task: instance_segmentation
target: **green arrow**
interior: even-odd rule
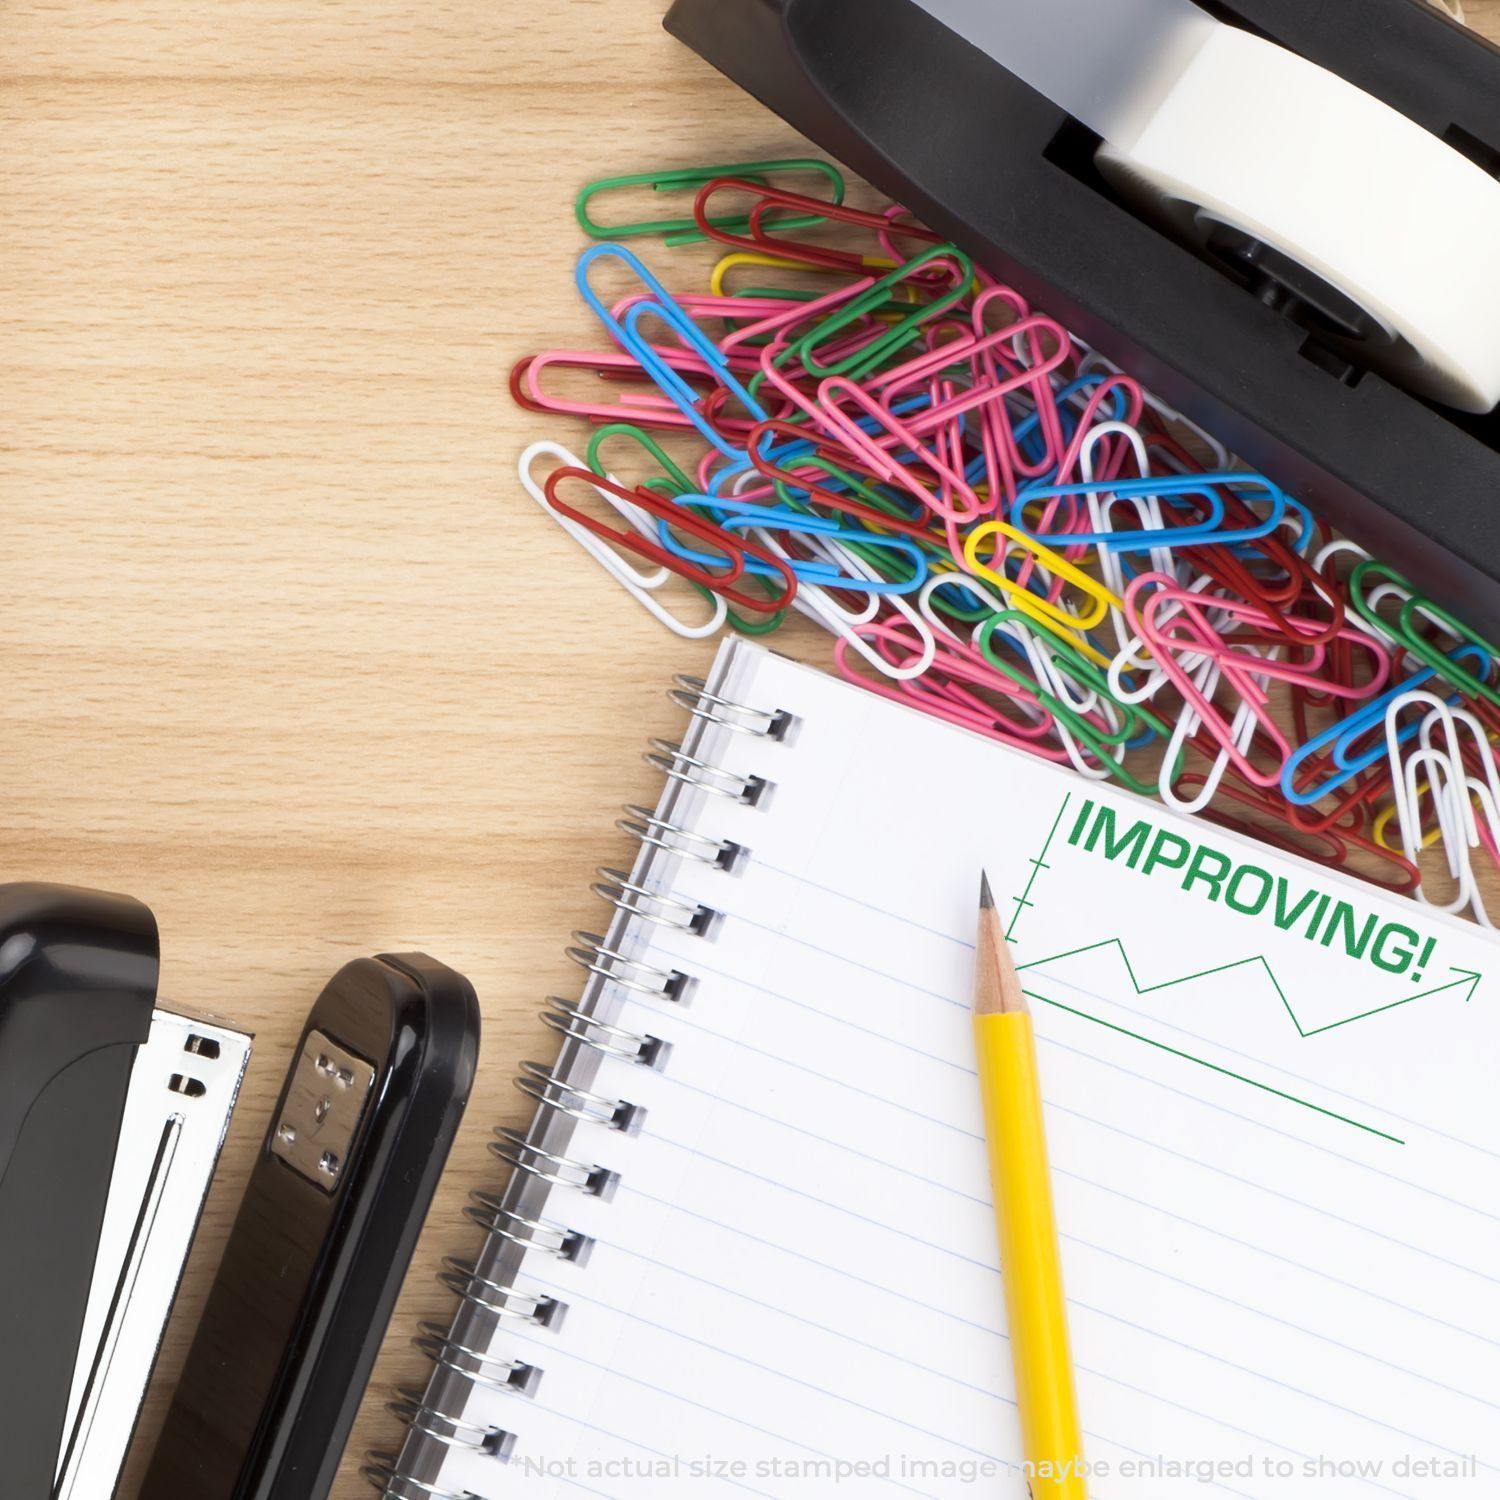
[[[1460,977],[1438,987],[1386,1004],[1337,1022],[1302,1033],[1303,1037],[1311,1037],[1412,1003],[1417,1000],[1429,998],[1455,989],[1467,987],[1467,992],[1463,997],[1465,1003],[1471,1002],[1482,976],[1477,972],[1450,966],[1450,972]]]

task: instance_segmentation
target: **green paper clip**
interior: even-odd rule
[[[815,159],[785,159],[770,161],[716,165],[606,177],[586,184],[577,197],[574,210],[580,227],[594,239],[615,240],[646,236],[661,236],[670,247],[702,242],[706,237],[693,217],[648,220],[620,225],[601,225],[590,216],[593,199],[609,193],[644,187],[656,192],[695,192],[719,178],[736,178],[767,187],[773,175],[818,174],[831,186],[830,207],[843,204],[846,184],[840,171],[829,163]],[[751,225],[747,216],[729,216],[708,220],[716,227],[741,235],[749,232]],[[810,228],[824,221],[815,215],[805,215],[774,220],[779,230]]]
[[[1355,567],[1349,579],[1349,591],[1356,611],[1377,634],[1386,636],[1434,671],[1436,676],[1465,695],[1500,707],[1500,689],[1461,666],[1450,654],[1420,633],[1418,615],[1422,615],[1448,633],[1456,644],[1477,646],[1492,659],[1500,658],[1500,648],[1477,634],[1446,608],[1417,593],[1404,575],[1386,563],[1368,560]],[[1395,622],[1383,619],[1368,601],[1372,582],[1391,584],[1407,596],[1401,605]]]
[[[601,478],[608,477],[610,470],[603,462],[601,451],[605,442],[612,438],[631,443],[643,450],[659,467],[662,472],[641,482],[657,489],[671,499],[696,492],[697,486],[650,433],[630,423],[612,423],[601,427],[592,435],[587,451],[587,465]]]
[[[975,643],[991,667],[1032,695],[1094,753],[1104,770],[1135,793],[1152,798],[1159,796],[1156,784],[1142,781],[1113,754],[1146,730],[1165,740],[1171,738],[1168,726],[1154,714],[1140,706],[1121,702],[1110,692],[1107,676],[1067,641],[1040,628],[1036,620],[1018,611],[1008,610],[992,614],[976,631]],[[1018,625],[1047,651],[1059,673],[1086,691],[1106,699],[1122,710],[1121,728],[1112,734],[1091,723],[1076,707],[1044,686],[1034,675],[1004,661],[992,640],[997,628],[1010,624]],[[1174,782],[1180,772],[1184,751],[1180,749],[1170,776]],[[1012,650],[1019,650],[1019,642],[1010,636]]]

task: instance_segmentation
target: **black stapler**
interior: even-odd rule
[[[0,1351],[0,1451],[4,1451],[6,1500],[105,1500],[115,1487],[247,1058],[248,1038],[156,1009],[159,952],[156,922],[148,907],[126,896],[44,884],[0,884]]]
[[[1245,235],[1220,236],[1212,245],[1188,245],[1129,202],[1100,168],[1101,137],[931,13],[963,11],[956,0],[675,0],[667,29],[787,120],[1199,424],[1491,637],[1500,637],[1500,411],[1464,411],[1403,388],[1360,357],[1361,311]],[[1424,129],[1481,170],[1500,177],[1500,52],[1422,0],[1200,0],[1213,19],[1255,34],[1342,79]],[[1495,260],[1500,244],[1458,242],[1451,253]]]
[[[0,891],[0,1342],[8,1356],[0,1362],[0,1442],[7,1456],[7,1485],[19,1500],[41,1500],[50,1493],[135,1052],[148,1040],[158,980],[158,943],[155,919],[146,907],[127,897],[41,885],[10,885]]]
[[[147,1500],[326,1500],[436,1187],[463,1114],[477,1066],[481,1015],[474,989],[462,975],[424,954],[383,955],[348,962],[325,987],[309,1016],[248,1183],[184,1369],[138,1494]]]

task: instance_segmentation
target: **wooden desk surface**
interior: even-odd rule
[[[162,923],[165,997],[256,1031],[255,1057],[161,1366],[146,1442],[180,1361],[306,1010],[331,972],[353,955],[422,947],[471,975],[484,1003],[482,1075],[335,1493],[359,1496],[358,1454],[399,1434],[378,1398],[424,1369],[408,1341],[417,1318],[447,1319],[454,1299],[432,1279],[438,1257],[478,1243],[459,1211],[469,1189],[500,1180],[485,1147],[490,1126],[525,1114],[508,1080],[518,1057],[551,1052],[535,1013],[546,994],[577,991],[561,947],[571,929],[603,920],[587,888],[593,866],[628,853],[612,822],[618,803],[651,799],[657,780],[636,754],[643,736],[679,722],[660,691],[671,673],[706,665],[713,646],[676,641],[588,569],[516,488],[514,455],[547,428],[504,399],[504,372],[529,347],[596,339],[572,291],[572,193],[586,177],[650,165],[785,155],[793,135],[662,33],[663,0],[361,0],[9,0],[0,19],[0,107],[7,156],[0,200],[0,462],[12,560],[0,610],[7,717],[2,874],[120,889],[149,902]],[[1500,0],[1478,0],[1470,17],[1500,37]]]

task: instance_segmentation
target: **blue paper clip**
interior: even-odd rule
[[[1255,473],[1218,473],[1171,475],[1129,480],[1101,480],[1064,485],[1036,483],[1019,492],[1012,508],[1012,523],[1032,539],[1055,549],[1073,546],[1098,546],[1112,552],[1135,552],[1202,545],[1232,545],[1260,540],[1279,528],[1292,501],[1279,487]],[[1020,519],[1025,506],[1040,500],[1110,494],[1123,499],[1155,497],[1168,504],[1180,495],[1200,495],[1209,502],[1210,519],[1191,526],[1120,532],[1109,531],[1033,532]],[[1254,486],[1262,489],[1271,509],[1267,518],[1257,525],[1235,529],[1224,528],[1224,503],[1216,491],[1219,486]]]
[[[1366,750],[1356,750],[1358,742],[1383,724],[1388,708],[1397,699],[1430,683],[1436,675],[1435,669],[1426,666],[1298,747],[1286,762],[1281,775],[1281,794],[1293,805],[1304,806],[1313,805],[1386,757],[1387,743],[1384,737]],[[1332,759],[1341,769],[1305,791],[1295,789],[1297,772],[1308,760],[1330,746]],[[1475,670],[1487,671],[1492,661],[1491,653],[1476,645],[1466,644],[1448,655],[1449,660],[1462,666],[1469,657]],[[1397,743],[1407,744],[1420,733],[1420,722],[1415,720],[1397,731]],[[1446,699],[1455,706],[1461,698],[1456,692]]]
[[[873,580],[842,573],[835,564],[787,558],[787,564],[799,581],[821,587],[880,595],[905,594],[918,591],[927,580],[929,570],[925,554],[911,541],[842,525],[832,519],[769,506],[723,500],[715,496],[680,496],[677,503],[706,511],[725,530],[761,529],[774,532],[821,536],[841,543],[882,548],[905,558],[912,565],[913,577],[901,580]],[[662,546],[706,571],[723,564],[723,559],[692,550],[671,533],[670,521],[657,522]],[[745,571],[770,576],[774,571],[753,558],[745,559]]]
[[[637,256],[622,245],[607,243],[591,247],[580,259],[574,276],[581,296],[616,341],[715,448],[732,458],[742,457],[745,449],[733,446],[702,417],[692,388],[639,333],[638,324],[644,315],[660,317],[688,351],[703,359],[717,381],[738,400],[755,421],[767,421],[767,413],[735,376],[718,346],[699,328]],[[597,261],[606,258],[620,260],[651,294],[650,300],[633,305],[622,324],[590,286],[590,272]]]

